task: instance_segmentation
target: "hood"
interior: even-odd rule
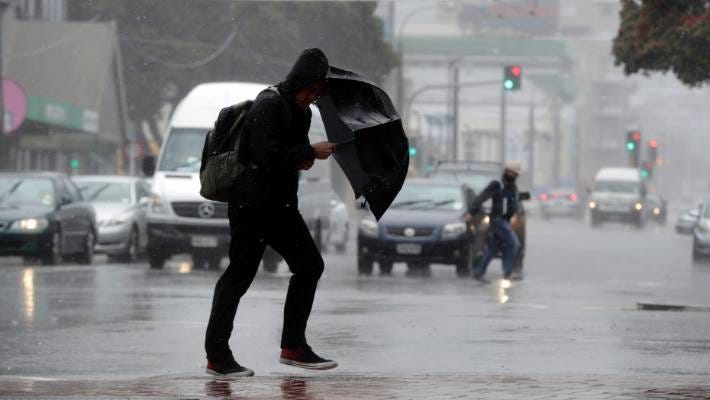
[[[304,50],[295,63],[287,76],[285,81],[281,82],[278,86],[282,93],[287,97],[291,97],[301,89],[312,83],[319,81],[325,81],[329,68],[329,64],[326,56],[320,49],[316,48]]]
[[[406,226],[417,227],[434,226],[438,227],[450,223],[460,221],[464,211],[440,210],[428,210],[424,211],[420,210],[389,209],[383,216],[378,223],[383,226]]]
[[[27,218],[37,218],[46,216],[54,211],[52,207],[41,205],[23,205],[8,207],[0,205],[0,221],[12,221]]]
[[[96,203],[91,203],[95,210],[96,216],[96,220],[101,222],[109,220],[128,210],[130,210],[134,207],[130,204],[123,203],[117,202],[94,202]]]
[[[179,201],[195,201],[199,202],[208,201],[199,195],[200,187],[199,173],[183,173],[163,172],[161,173],[156,173],[156,186],[158,190],[156,194],[162,197],[164,201],[170,202]]]

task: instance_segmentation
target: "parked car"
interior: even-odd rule
[[[358,270],[361,275],[371,275],[374,263],[378,263],[381,274],[391,274],[394,262],[406,262],[410,272],[421,272],[428,273],[431,263],[454,264],[459,277],[468,276],[474,255],[473,241],[474,231],[473,223],[468,221],[465,216],[473,200],[472,191],[460,182],[413,178],[406,181],[404,186],[388,210],[378,223],[369,217],[362,220],[359,225],[357,242]]]
[[[2,173],[0,177],[0,256],[23,256],[27,258],[38,258],[45,265],[58,264],[64,259],[90,265],[93,259],[96,234],[95,212],[92,206],[85,201],[76,186],[67,176],[57,173]]]
[[[563,217],[582,218],[584,209],[581,203],[578,195],[574,189],[559,188],[543,192],[538,197],[540,204],[540,214],[543,219],[549,219],[553,217]]]
[[[327,251],[329,246],[333,246],[338,253],[344,253],[349,236],[349,216],[345,205],[332,188],[330,181],[322,179],[302,179],[299,185],[299,210],[316,240],[320,240],[321,251]],[[322,232],[316,232],[319,226]]]
[[[591,225],[595,227],[606,221],[616,221],[631,224],[638,228],[642,228],[646,219],[646,214],[644,210],[646,206],[646,187],[638,168],[602,168],[596,174],[588,205],[591,216]]]
[[[144,252],[148,243],[146,210],[148,202],[149,187],[145,181],[139,178],[122,176],[76,176],[71,179],[76,183],[84,198],[93,205],[96,212],[98,231],[98,238],[95,252],[107,254],[109,258],[125,262],[134,262],[140,254]]]
[[[694,208],[687,211],[680,216],[675,226],[676,232],[680,234],[685,234],[687,235],[692,234],[695,227],[698,221],[700,215],[700,211],[698,208]]]
[[[503,164],[492,162],[458,161],[439,161],[435,166],[432,176],[435,179],[446,179],[464,183],[472,190],[474,196],[482,192],[490,182],[501,178],[503,170]],[[511,220],[511,225],[519,240],[520,248],[516,261],[514,271],[518,274],[522,273],[526,249],[526,208],[522,202],[530,199],[530,193],[522,190],[519,194],[520,205],[517,212]],[[474,251],[474,259],[476,260],[483,255],[488,244],[488,219],[485,212],[474,217],[475,228],[480,234],[475,236]],[[490,200],[483,205],[484,210],[490,210],[491,204]]]
[[[704,261],[710,256],[710,199],[708,199],[703,202],[699,211],[697,222],[693,230],[693,246],[692,257],[694,262],[697,263]]]
[[[665,225],[667,221],[667,203],[659,194],[655,193],[649,193],[646,197],[647,208],[648,218],[660,224]]]

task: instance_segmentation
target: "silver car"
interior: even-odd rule
[[[94,206],[98,229],[98,238],[95,251],[106,254],[112,259],[123,262],[134,262],[147,246],[147,230],[146,209],[148,201],[149,191],[147,183],[141,178],[121,176],[77,176],[72,178],[79,188],[84,198]]]
[[[699,215],[700,214],[699,209],[695,208],[687,211],[679,218],[675,226],[676,232],[680,234],[684,234],[691,235],[698,221]]]
[[[704,201],[700,209],[697,221],[693,230],[693,251],[692,256],[695,263],[701,262],[710,257],[710,198],[709,200]]]

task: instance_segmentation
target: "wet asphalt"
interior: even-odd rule
[[[53,395],[60,396],[236,398],[527,398],[532,397],[593,398],[710,398],[710,312],[639,311],[637,302],[701,306],[710,306],[710,265],[691,264],[691,238],[652,224],[640,231],[617,224],[594,229],[579,221],[530,219],[525,279],[521,282],[502,281],[499,261],[489,267],[490,286],[456,277],[453,266],[433,265],[431,277],[406,277],[406,267],[396,263],[393,276],[358,277],[356,270],[354,240],[345,255],[328,253],[307,335],[314,350],[341,363],[337,369],[324,372],[306,372],[278,364],[282,311],[289,275],[283,263],[276,275],[260,272],[240,307],[231,344],[239,362],[255,370],[258,376],[235,383],[209,379],[204,375],[203,338],[217,271],[193,270],[189,260],[174,259],[163,271],[151,271],[145,263],[111,264],[99,256],[93,266],[65,265],[46,268],[12,258],[0,258],[0,397]]]

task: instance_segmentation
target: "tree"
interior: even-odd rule
[[[710,0],[676,0],[672,1],[660,0],[622,0],[621,21],[617,36],[614,40],[613,49],[616,65],[623,65],[624,72],[628,75],[640,72],[646,74],[653,71],[667,72],[672,71],[680,81],[689,86],[698,86],[710,80],[710,59],[707,55],[710,49]]]
[[[76,0],[69,3],[71,18],[75,20],[116,21],[122,51],[130,118],[138,125],[147,124],[153,139],[159,142],[158,121],[162,118],[161,111],[165,104],[173,105],[198,83],[208,81],[253,81],[275,83],[284,78],[298,55],[306,47],[321,47],[333,64],[358,71],[375,81],[380,81],[396,64],[395,52],[383,39],[383,24],[374,14],[376,2],[247,2],[216,0]]]

